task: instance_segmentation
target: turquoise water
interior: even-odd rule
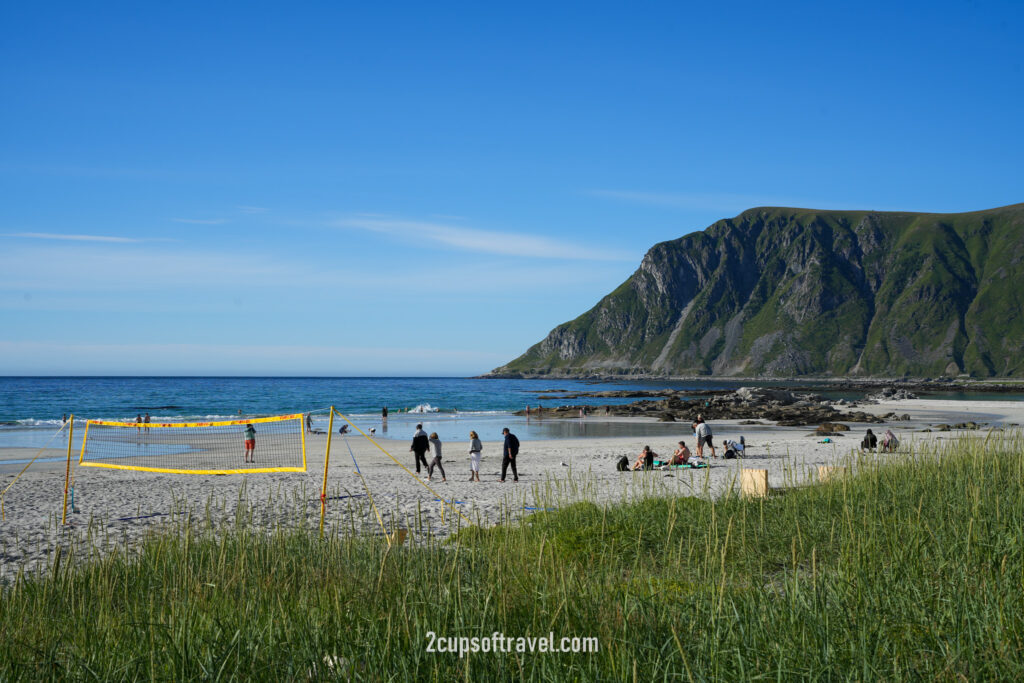
[[[42,447],[61,425],[63,415],[73,413],[77,419],[134,420],[137,415],[149,412],[153,422],[231,419],[236,417],[312,412],[315,427],[326,429],[328,407],[333,405],[364,429],[375,428],[378,437],[405,439],[420,421],[428,431],[437,431],[443,440],[467,440],[469,429],[476,429],[485,440],[499,440],[503,426],[511,426],[521,438],[567,438],[579,436],[621,436],[664,433],[670,425],[635,426],[572,420],[528,420],[510,414],[529,405],[558,406],[559,400],[543,400],[545,390],[586,391],[669,388],[698,390],[731,386],[721,382],[590,382],[567,380],[483,380],[460,378],[229,378],[207,377],[1,377],[0,382],[0,447]],[[633,399],[583,399],[570,399],[573,404],[599,405],[629,401]],[[390,411],[386,432],[380,416],[385,405]]]
[[[604,422],[599,417],[583,420],[528,420],[510,414],[527,406],[553,406],[563,403],[594,405],[629,402],[634,399],[583,398],[560,401],[545,390],[563,390],[567,392],[668,388],[684,390],[730,389],[748,383],[723,380],[598,382],[571,380],[485,380],[461,378],[264,378],[212,377],[0,377],[0,447],[42,447],[61,425],[62,414],[74,413],[77,419],[133,420],[137,415],[149,412],[153,421],[210,420],[311,411],[316,427],[327,428],[327,408],[332,405],[347,415],[362,429],[374,428],[378,437],[406,439],[419,421],[427,431],[437,431],[443,440],[467,440],[469,429],[476,429],[484,440],[499,440],[503,426],[510,426],[523,439],[617,436],[657,436],[679,433],[679,424]],[[935,396],[954,399],[1021,400],[1021,394],[974,394],[950,393]],[[383,406],[390,408],[386,432],[380,414]],[[833,398],[857,398],[853,395],[824,393]]]

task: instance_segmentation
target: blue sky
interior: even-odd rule
[[[1024,201],[1020,161],[1024,156],[1024,6],[1021,2],[909,3],[162,3],[2,3],[0,26],[0,374],[466,375],[484,372],[517,356],[555,326],[584,312],[631,274],[648,248],[758,205],[966,212]]]

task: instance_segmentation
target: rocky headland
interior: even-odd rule
[[[756,208],[650,249],[633,275],[590,310],[556,328],[517,359],[493,371],[493,377],[630,377],[931,377],[1024,378],[1024,319],[1020,315],[1019,283],[1024,277],[1024,203],[995,209],[960,214]]]

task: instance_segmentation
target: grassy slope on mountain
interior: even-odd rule
[[[967,214],[928,214],[759,208],[714,224],[704,231],[653,246],[634,275],[589,311],[557,329],[525,354],[497,372],[646,372],[677,374],[810,374],[931,375],[968,373],[979,376],[1011,376],[1024,373],[1024,361],[1018,360],[1024,336],[1024,321],[1018,320],[1021,298],[1012,283],[1024,273],[1024,204]]]

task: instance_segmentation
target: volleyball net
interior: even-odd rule
[[[178,474],[226,474],[306,471],[306,447],[304,414],[295,414],[213,422],[149,423],[87,420],[79,461],[79,466]]]

